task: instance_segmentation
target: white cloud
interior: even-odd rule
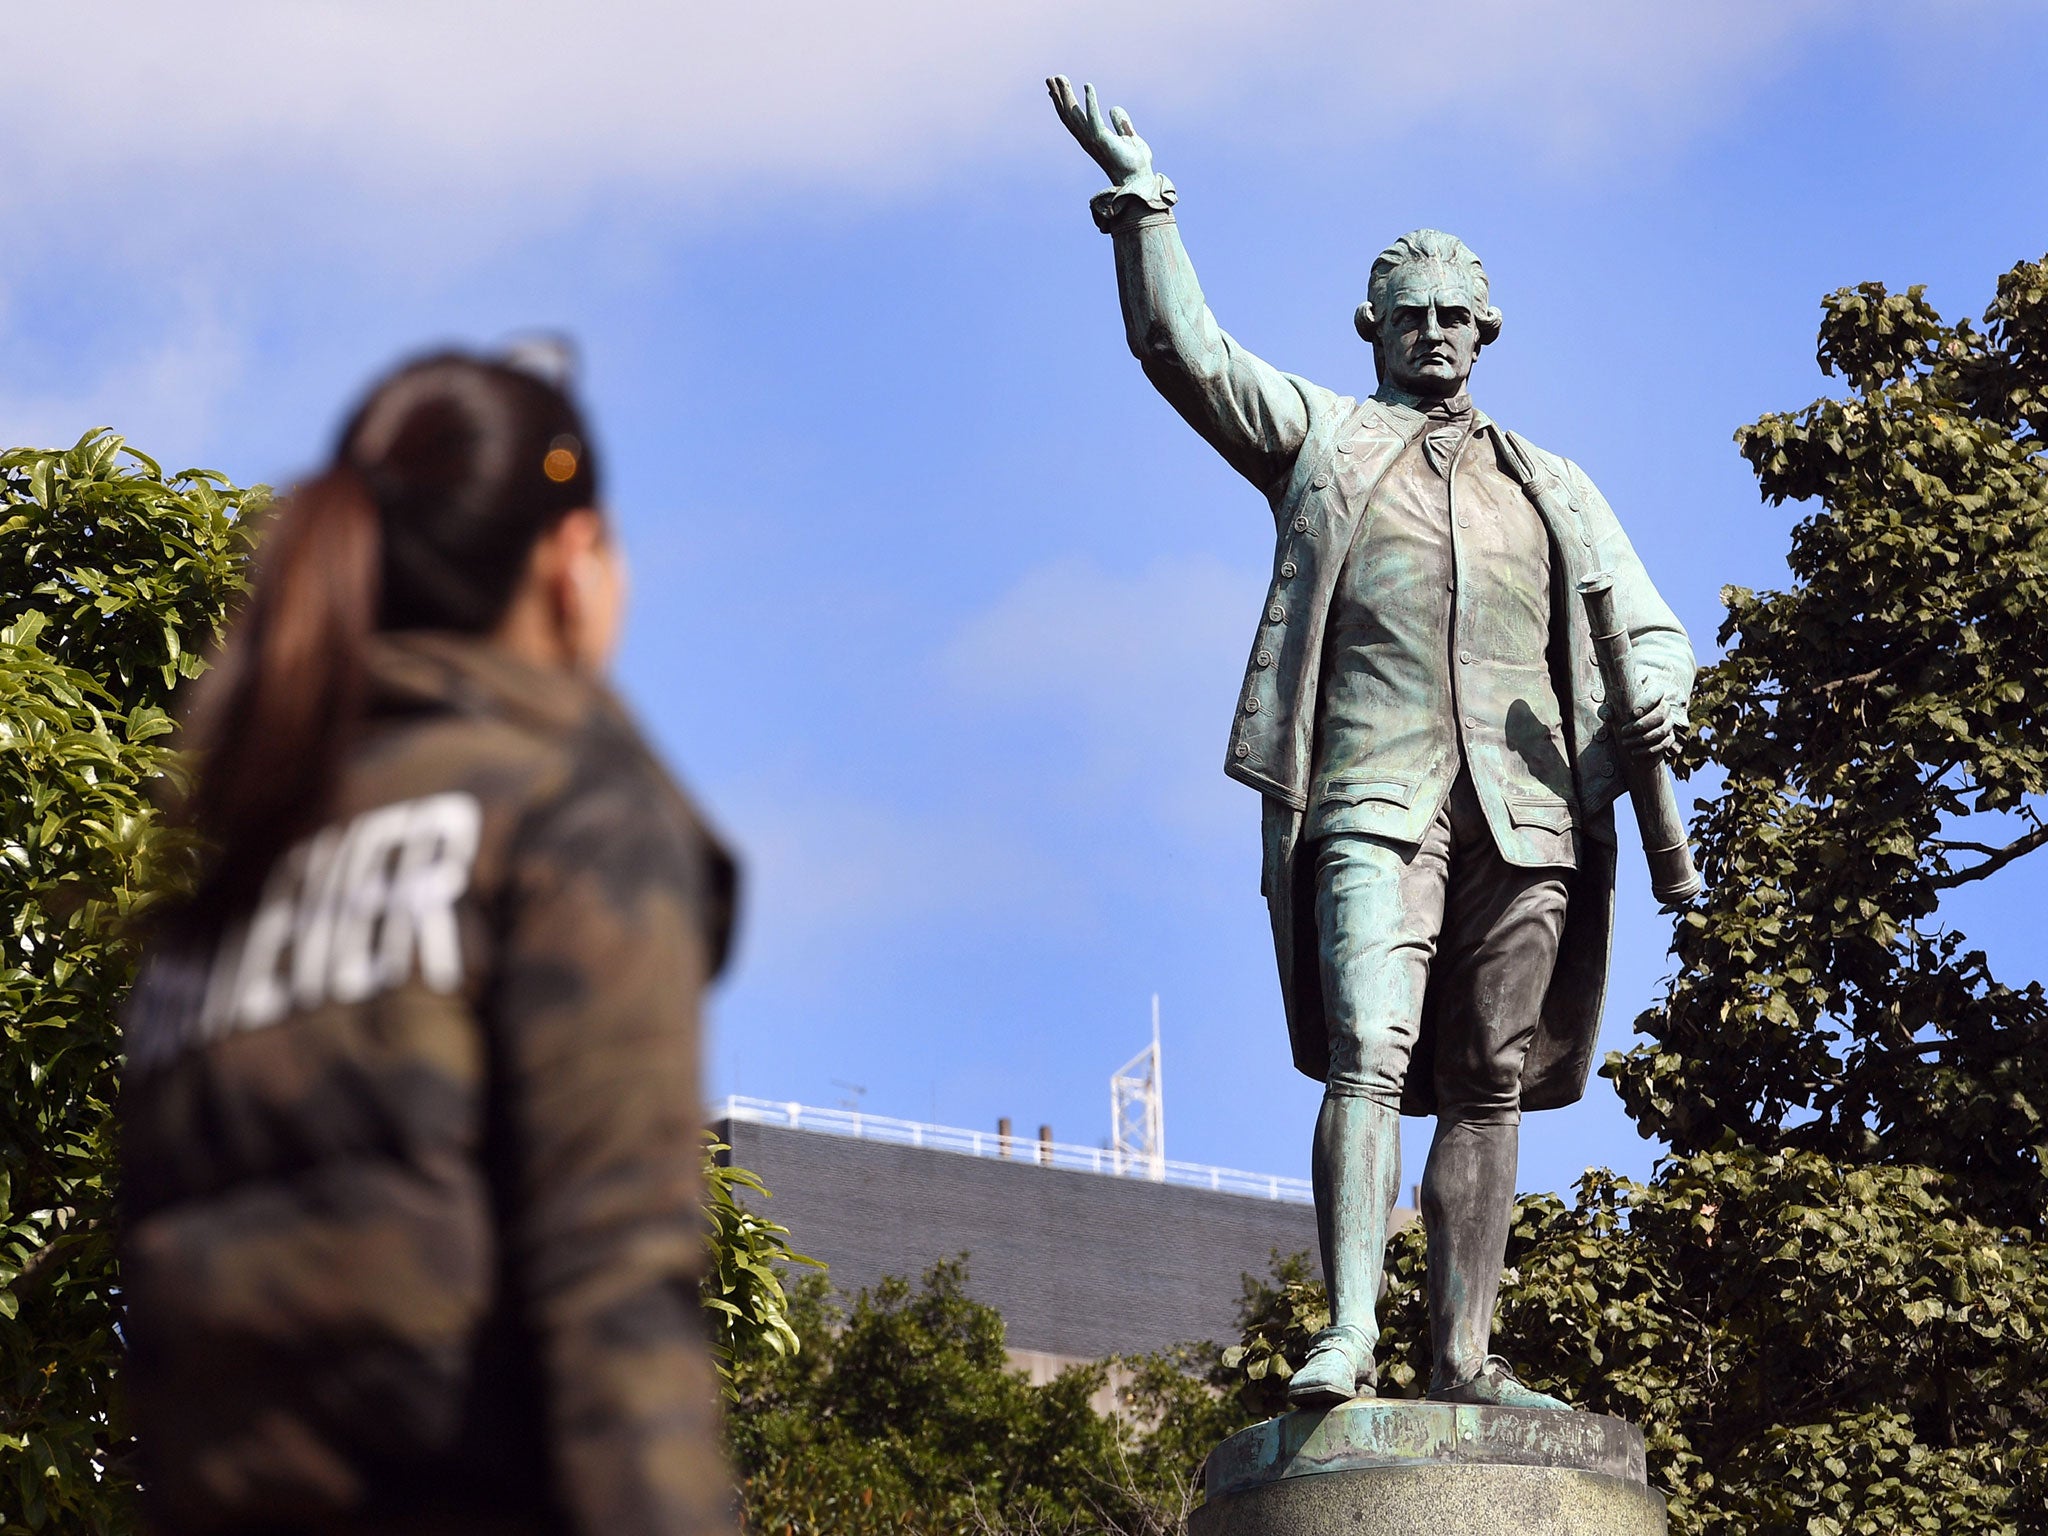
[[[628,0],[119,0],[9,6],[8,142],[0,176],[13,208],[11,263],[46,290],[74,267],[118,272],[145,289],[171,282],[216,296],[190,324],[145,316],[125,338],[79,338],[46,368],[6,346],[12,389],[0,393],[10,440],[52,440],[98,413],[155,442],[203,442],[252,346],[220,319],[243,291],[267,292],[283,266],[371,272],[431,290],[516,241],[581,226],[636,236],[812,200],[864,200],[1039,174],[1065,176],[1079,196],[1096,178],[1054,119],[1039,81],[1054,69],[1097,81],[1151,133],[1170,171],[1177,137],[1225,125],[1242,146],[1290,165],[1309,152],[1355,154],[1368,180],[1417,143],[1529,142],[1594,164],[1635,155],[1717,114],[1849,0],[1726,0],[1708,7],[1643,6],[1638,0],[1451,0],[1426,10],[1385,0],[1110,0],[784,0],[779,5]]]
[[[1846,0],[1729,0],[1703,7],[1644,6],[1637,0],[1458,0],[1432,7],[1317,0],[978,0],[787,1],[773,5],[581,0],[127,0],[127,4],[16,6],[10,16],[9,136],[17,181],[134,171],[158,178],[312,175],[547,224],[592,190],[753,196],[790,185],[896,186],[1023,155],[1068,154],[1037,82],[1054,69],[1096,78],[1144,124],[1198,116],[1235,122],[1251,141],[1330,144],[1313,130],[1331,121],[1456,126],[1506,117],[1525,135],[1570,149],[1633,143],[1714,106],[1822,21],[1846,11]]]
[[[970,720],[957,769],[987,786],[1006,766],[1034,779],[1079,763],[1087,803],[1142,805],[1178,824],[1242,835],[1252,802],[1220,776],[1220,750],[1260,591],[1258,576],[1205,556],[1162,560],[1128,576],[1114,576],[1082,561],[1061,561],[1029,572],[941,648],[936,668]],[[745,855],[747,885],[743,970],[800,989],[842,974],[851,957],[905,932],[958,920],[1084,926],[1098,919],[1103,872],[1038,831],[1007,780],[993,796],[921,798],[912,805],[838,787],[832,773],[786,768],[763,773],[749,788],[723,787],[718,798],[719,817]],[[992,716],[1009,715],[1045,743],[1045,760],[1014,761],[972,733]]]
[[[1079,763],[1094,792],[1139,786],[1137,800],[1183,828],[1235,832],[1247,810],[1221,777],[1222,752],[1260,596],[1259,575],[1206,556],[1164,558],[1128,575],[1111,574],[1085,561],[1065,560],[1034,569],[956,635],[939,655],[940,674],[973,709],[1028,712],[1073,749],[1057,752],[1058,761]]]
[[[1085,904],[1086,893],[1015,830],[989,817],[924,807],[903,808],[853,794],[821,790],[815,774],[796,787],[760,786],[754,794],[727,795],[719,801],[721,821],[743,852],[746,884],[741,968],[799,986],[825,982],[842,972],[851,953],[942,919],[1024,910],[1054,912]]]
[[[8,379],[0,384],[0,432],[7,442],[66,448],[93,428],[111,425],[133,443],[158,453],[209,440],[223,400],[241,379],[248,362],[248,339],[196,292],[180,300],[175,323],[160,336],[139,344],[127,336],[105,366],[81,380],[75,356],[52,356],[48,347],[10,347]],[[4,322],[0,322],[0,341],[11,341]],[[190,466],[180,463],[165,463],[167,472]]]

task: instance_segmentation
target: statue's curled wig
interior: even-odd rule
[[[1354,320],[1359,333],[1366,341],[1376,343],[1379,323],[1386,313],[1386,298],[1395,273],[1406,264],[1417,261],[1439,263],[1465,275],[1472,288],[1481,344],[1491,344],[1500,336],[1502,312],[1489,305],[1489,282],[1481,260],[1459,238],[1438,230],[1422,229],[1403,235],[1377,257],[1369,273],[1367,300],[1356,309]]]

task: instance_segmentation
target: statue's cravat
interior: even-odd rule
[[[1440,477],[1448,478],[1457,454],[1472,426],[1473,411],[1469,395],[1462,392],[1452,398],[1432,403],[1426,413],[1428,423],[1422,443],[1425,458]]]

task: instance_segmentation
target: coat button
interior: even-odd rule
[[[1349,440],[1340,444],[1338,450],[1342,454],[1351,454],[1354,450],[1354,446]]]
[[[1465,726],[1469,729],[1477,729],[1479,725],[1477,717],[1467,716],[1464,722]]]
[[[1284,610],[1282,606],[1276,603],[1269,608],[1267,612],[1268,621],[1279,623],[1284,617]]]
[[[1606,724],[1602,724],[1594,730],[1593,737],[1595,741],[1606,742],[1610,736],[1610,729]]]
[[[1262,668],[1271,666],[1273,662],[1273,654],[1268,650],[1261,649],[1256,656],[1256,665]]]
[[[1247,743],[1239,742],[1234,749],[1234,753],[1235,757],[1241,760],[1249,756],[1250,748]]]
[[[1280,569],[1280,573],[1283,578],[1291,578],[1297,574],[1297,565],[1291,560],[1283,563]]]
[[[1292,526],[1296,532],[1306,532],[1309,526],[1309,522],[1306,516],[1297,516],[1294,520]]]
[[[1257,715],[1260,707],[1258,698],[1249,698],[1244,702],[1243,709],[1246,715]]]
[[[1319,474],[1312,480],[1312,488],[1316,490],[1325,490],[1329,484],[1329,477],[1325,474]]]
[[[1474,661],[1474,657],[1472,653],[1468,651],[1460,651],[1459,656],[1460,664],[1471,665]]]

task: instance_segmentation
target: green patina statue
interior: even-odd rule
[[[1313,1175],[1332,1321],[1289,1386],[1295,1404],[1328,1404],[1371,1393],[1387,1226],[1399,1185],[1399,1114],[1438,1117],[1421,1189],[1434,1353],[1432,1399],[1513,1407],[1565,1407],[1522,1384],[1488,1347],[1514,1192],[1520,1112],[1567,1105],[1583,1094],[1601,1015],[1613,915],[1616,798],[1669,753],[1684,725],[1695,662],[1685,631],[1655,590],[1608,505],[1579,467],[1503,429],[1472,406],[1465,385],[1478,352],[1501,332],[1482,264],[1458,239],[1430,229],[1403,236],[1373,261],[1355,325],[1372,347],[1380,387],[1357,400],[1272,368],[1220,329],[1207,306],[1171,213],[1176,196],[1126,115],[1057,77],[1047,83],[1064,122],[1113,183],[1091,203],[1097,224],[1112,236],[1128,343],[1156,388],[1271,504],[1279,531],[1272,576],[1231,734],[1225,770],[1264,796],[1264,874],[1295,1065],[1326,1086],[1314,1136]],[[1579,583],[1619,614],[1632,672],[1632,715],[1613,724]]]

